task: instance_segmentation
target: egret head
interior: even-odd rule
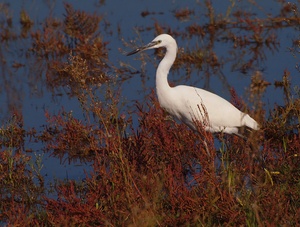
[[[127,56],[132,55],[139,52],[150,49],[158,48],[163,47],[168,47],[169,45],[173,45],[175,44],[177,50],[177,45],[175,39],[169,35],[167,34],[162,34],[156,37],[156,38],[146,45],[138,48],[126,54]]]

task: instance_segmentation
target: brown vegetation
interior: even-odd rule
[[[173,69],[187,68],[187,75],[193,70],[205,68],[207,74],[219,70],[224,63],[219,59],[212,47],[217,38],[230,44],[235,55],[240,55],[239,50],[248,49],[248,61],[239,61],[237,56],[232,68],[243,73],[253,72],[249,93],[250,101],[256,109],[250,114],[261,123],[262,130],[251,133],[247,142],[233,136],[219,135],[215,140],[219,141],[220,149],[216,149],[213,136],[199,128],[200,133],[196,134],[182,124],[177,123],[161,109],[153,91],[143,103],[136,102],[133,116],[119,113],[119,86],[126,77],[120,74],[119,81],[108,76],[107,70],[113,70],[117,73],[134,74],[129,67],[119,69],[108,64],[108,50],[97,29],[103,18],[74,9],[71,5],[65,4],[66,15],[64,21],[48,17],[41,29],[33,30],[33,23],[26,12],[22,11],[20,22],[22,26],[20,37],[24,38],[31,34],[32,46],[29,54],[36,57],[36,62],[46,66],[46,85],[52,92],[69,87],[69,95],[78,99],[86,119],[78,119],[63,109],[56,115],[45,112],[47,121],[41,131],[24,129],[22,113],[15,111],[9,121],[0,128],[0,223],[10,226],[295,226],[300,225],[300,138],[299,134],[300,96],[291,85],[290,71],[282,71],[282,81],[276,81],[273,85],[264,79],[254,66],[265,57],[264,50],[276,51],[279,42],[276,36],[276,29],[299,26],[300,18],[296,5],[282,2],[282,10],[278,16],[258,19],[245,11],[229,12],[232,16],[230,22],[225,18],[216,17],[210,1],[206,1],[207,15],[210,19],[209,24],[196,24],[187,27],[184,33],[174,31],[155,22],[155,33],[167,32],[177,37],[204,37],[209,41],[205,49],[196,48],[179,53]],[[42,143],[44,152],[69,163],[77,161],[89,163],[92,167],[84,181],[64,180],[54,182],[54,197],[41,174],[42,160],[38,154],[33,161],[32,150],[26,147],[25,141]],[[266,111],[262,98],[268,86],[275,86],[283,92],[285,104]],[[18,35],[11,32],[8,19],[1,28],[1,42],[15,39]],[[187,9],[180,9],[173,14],[179,20],[187,20],[195,11]],[[238,108],[247,109],[245,102],[231,89],[232,101]],[[293,40],[291,54],[299,55],[299,40]],[[138,117],[138,128],[133,127],[132,117]],[[164,52],[157,50],[156,55],[161,58]],[[102,97],[98,96],[97,89],[101,90]],[[268,118],[264,119],[264,114],[269,111]],[[150,13],[144,12],[143,17]]]

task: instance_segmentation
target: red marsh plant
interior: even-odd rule
[[[174,66],[175,71],[187,66],[190,74],[193,68],[204,69],[206,76],[221,70],[226,61],[216,55],[213,47],[215,41],[228,42],[232,47],[232,55],[236,60],[229,59],[233,69],[251,75],[251,83],[248,90],[249,100],[255,108],[251,113],[261,124],[260,132],[250,132],[247,140],[232,136],[210,134],[203,130],[203,125],[199,125],[199,133],[195,133],[173,119],[161,109],[153,92],[146,96],[146,101],[136,102],[134,112],[120,113],[119,85],[106,74],[108,54],[105,42],[99,37],[98,26],[102,18],[74,9],[70,4],[65,4],[66,15],[64,21],[48,18],[41,29],[32,32],[31,21],[25,11],[22,17],[24,37],[31,31],[32,46],[30,53],[46,66],[46,84],[54,92],[62,88],[67,90],[69,95],[78,99],[86,119],[78,119],[70,112],[62,111],[55,115],[45,112],[46,122],[41,132],[23,129],[22,112],[16,112],[8,122],[0,128],[1,149],[0,160],[0,211],[1,223],[10,226],[204,226],[296,226],[300,224],[300,171],[299,154],[300,146],[299,129],[300,103],[299,89],[292,87],[289,70],[283,72],[282,80],[271,85],[256,68],[265,57],[264,50],[276,51],[278,43],[275,30],[298,26],[299,18],[298,10],[295,4],[284,3],[278,16],[259,19],[247,11],[228,11],[227,16],[215,15],[211,1],[205,1],[208,20],[206,24],[195,24],[187,26],[182,32],[155,22],[153,33],[168,33],[181,38],[198,37],[204,38],[207,44],[202,50],[198,48],[180,52]],[[71,164],[79,160],[92,166],[91,170],[85,172],[85,179],[76,181],[66,179],[55,182],[52,193],[44,184],[44,179],[41,174],[42,160],[38,155],[34,162],[28,152],[34,152],[27,145],[26,140],[43,142],[43,151]],[[275,86],[282,92],[284,103],[269,110],[268,119],[263,118],[267,111],[262,99],[268,86]],[[232,103],[244,111],[250,112],[253,108],[248,109],[246,103],[231,89]],[[178,20],[187,19],[197,14],[196,10],[181,9],[173,13]],[[103,97],[99,98],[95,90],[105,87]],[[291,54],[298,55],[294,39]],[[249,50],[249,58],[244,58],[242,50]],[[157,56],[162,57],[164,52],[157,50]],[[2,39],[14,39],[10,36],[2,35]],[[137,126],[133,124],[135,116],[138,121]],[[125,73],[136,73],[126,68]],[[115,72],[124,72],[124,67]],[[228,20],[230,14],[234,20]]]

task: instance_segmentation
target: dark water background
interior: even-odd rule
[[[174,0],[166,1],[139,1],[135,0],[121,1],[114,0],[106,1],[81,1],[68,1],[74,8],[104,16],[100,26],[100,35],[107,44],[109,62],[116,67],[123,65],[130,65],[137,70],[141,70],[141,62],[139,56],[131,57],[126,57],[123,52],[130,51],[130,47],[124,45],[124,41],[132,43],[132,47],[150,42],[155,37],[154,24],[156,22],[163,26],[170,27],[175,31],[184,32],[188,25],[197,24],[205,24],[209,20],[205,15],[205,6],[203,1],[178,1]],[[1,85],[0,102],[2,103],[0,113],[0,122],[4,123],[12,116],[10,111],[13,107],[22,111],[24,118],[24,128],[29,129],[34,127],[40,131],[45,123],[45,110],[56,115],[63,107],[66,112],[72,111],[75,118],[84,119],[78,100],[74,98],[69,98],[66,94],[67,90],[55,91],[49,90],[45,84],[43,76],[38,82],[34,74],[38,71],[45,77],[45,72],[42,67],[37,70],[33,57],[27,57],[26,53],[31,44],[31,38],[19,39],[1,44],[1,58],[6,60],[1,63]],[[292,45],[292,40],[299,38],[299,30],[292,28],[286,28],[281,30],[277,30],[275,34],[280,42],[278,46],[272,50],[266,49],[263,57],[257,66],[257,70],[261,71],[265,80],[273,84],[276,80],[281,80],[285,68],[291,73],[292,85],[296,90],[300,80],[299,73],[295,67],[299,62],[299,58],[290,53],[289,49]],[[201,70],[194,70],[190,77],[186,78],[184,69],[172,72],[168,79],[176,84],[187,84],[210,90],[225,98],[230,100],[229,86],[234,87],[240,97],[248,101],[246,89],[249,85],[251,80],[251,72],[244,74],[237,70],[232,70],[232,64],[225,64],[221,71],[226,78],[227,86],[218,74],[207,79]],[[46,18],[51,17],[63,20],[65,12],[63,1],[4,1],[0,7],[6,6],[12,18],[12,31],[20,33],[21,26],[19,22],[21,10],[25,10],[34,22],[33,30],[40,29]],[[124,105],[120,109],[126,113],[126,108],[133,108],[134,100],[142,100],[155,86],[155,68],[158,62],[149,50],[148,54],[153,61],[146,64],[144,78],[137,74],[123,83],[121,89]],[[85,174],[82,169],[89,170],[89,164],[78,163],[74,164],[63,163],[58,159],[42,153],[42,143],[27,142],[26,147],[30,147],[33,151],[33,156],[41,156],[44,164],[42,172],[50,181],[54,178],[83,179]],[[254,13],[257,18],[265,18],[269,15],[278,15],[282,4],[270,0],[260,2],[258,6],[245,1],[239,2],[239,7]],[[283,91],[269,86],[263,98],[267,110],[273,108],[275,104],[283,105]],[[184,50],[192,49],[196,46],[203,46],[208,40],[197,38],[187,39],[177,38],[178,46]],[[215,42],[214,50],[219,58],[227,58],[233,45],[222,41]],[[215,13],[225,15],[231,5],[231,1],[213,1]],[[175,18],[174,11],[184,8],[194,10],[194,14],[187,19],[181,21]],[[17,62],[25,65],[17,69],[11,66]],[[143,17],[141,12],[150,12],[149,16]],[[116,76],[113,71],[107,73],[112,77]],[[247,59],[248,50],[243,50]],[[2,13],[1,20],[5,19]]]

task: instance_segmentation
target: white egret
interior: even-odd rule
[[[229,134],[235,134],[241,136],[238,131],[240,127],[245,126],[255,130],[259,129],[258,123],[247,114],[240,111],[229,102],[221,97],[205,90],[185,85],[181,85],[174,87],[170,87],[167,78],[169,71],[175,60],[177,53],[177,44],[174,38],[167,34],[161,34],[148,44],[133,51],[127,54],[127,56],[149,49],[164,47],[166,48],[166,53],[159,65],[156,72],[156,90],[160,106],[170,114],[189,126],[193,130],[197,131],[197,121],[203,124],[205,130],[213,133],[218,132],[223,132]]]

